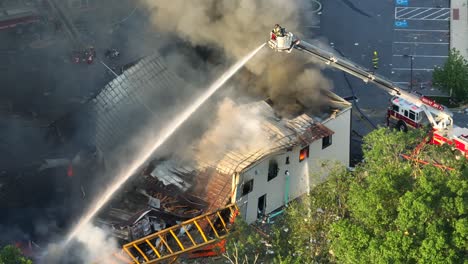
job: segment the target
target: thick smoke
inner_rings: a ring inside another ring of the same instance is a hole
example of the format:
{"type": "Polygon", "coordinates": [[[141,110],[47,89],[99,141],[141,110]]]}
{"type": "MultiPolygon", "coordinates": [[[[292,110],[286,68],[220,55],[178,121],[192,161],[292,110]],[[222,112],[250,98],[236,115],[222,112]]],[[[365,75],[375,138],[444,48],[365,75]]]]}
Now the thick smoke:
{"type": "Polygon", "coordinates": [[[249,108],[237,105],[231,99],[224,99],[219,105],[216,119],[213,123],[208,131],[206,131],[195,147],[195,157],[204,164],[220,160],[227,151],[234,151],[242,153],[249,153],[254,150],[259,150],[269,145],[268,136],[262,128],[262,123],[265,117],[254,108],[249,108]]]}
{"type": "MultiPolygon", "coordinates": [[[[194,46],[213,46],[222,48],[228,58],[238,59],[246,54],[252,49],[268,39],[268,35],[275,23],[280,23],[293,33],[301,32],[301,24],[310,24],[310,14],[303,16],[304,11],[310,10],[310,1],[296,0],[287,1],[279,0],[234,0],[230,1],[208,0],[195,1],[177,0],[168,1],[164,0],[139,0],[151,10],[153,25],[161,32],[170,32],[188,41],[194,46]]],[[[270,51],[267,56],[261,56],[251,61],[247,66],[250,72],[255,74],[255,78],[243,78],[244,82],[239,87],[245,88],[252,94],[270,97],[280,107],[280,111],[296,111],[299,107],[295,101],[299,101],[309,107],[317,105],[321,102],[320,90],[329,88],[329,82],[323,78],[318,69],[307,68],[306,64],[310,61],[306,55],[294,52],[290,54],[274,54],[270,51]]]]}
{"type": "Polygon", "coordinates": [[[66,245],[64,243],[50,244],[44,257],[40,261],[40,263],[47,264],[53,264],[57,263],[68,264],[91,263],[109,263],[113,262],[109,258],[115,253],[119,252],[119,248],[115,239],[104,230],[88,223],[77,236],[75,241],[66,245]]]}

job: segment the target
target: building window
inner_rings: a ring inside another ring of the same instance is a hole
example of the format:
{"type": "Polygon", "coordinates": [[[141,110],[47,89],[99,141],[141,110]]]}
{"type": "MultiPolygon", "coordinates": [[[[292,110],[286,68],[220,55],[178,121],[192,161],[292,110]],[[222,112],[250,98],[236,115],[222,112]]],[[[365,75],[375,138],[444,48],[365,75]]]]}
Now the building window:
{"type": "Polygon", "coordinates": [[[300,150],[299,157],[299,162],[301,162],[305,159],[309,157],[309,146],[308,146],[304,147],[304,148],[300,150]]]}
{"type": "Polygon", "coordinates": [[[286,160],[285,164],[290,164],[289,157],[290,156],[286,157],[286,160]]]}
{"type": "Polygon", "coordinates": [[[322,149],[324,149],[331,145],[332,143],[332,135],[322,138],[322,149]]]}
{"type": "Polygon", "coordinates": [[[268,182],[276,177],[277,177],[279,169],[278,166],[278,162],[277,164],[276,160],[271,160],[269,161],[268,176],[268,182]]]}
{"type": "Polygon", "coordinates": [[[248,181],[243,184],[242,191],[242,196],[244,196],[251,192],[253,189],[253,179],[252,179],[248,181]]]}

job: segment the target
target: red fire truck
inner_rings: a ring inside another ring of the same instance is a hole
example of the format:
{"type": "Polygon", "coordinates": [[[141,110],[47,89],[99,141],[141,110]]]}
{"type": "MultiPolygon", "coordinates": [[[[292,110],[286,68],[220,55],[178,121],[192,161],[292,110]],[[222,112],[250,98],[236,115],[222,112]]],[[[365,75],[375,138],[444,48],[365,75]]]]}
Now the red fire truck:
{"type": "Polygon", "coordinates": [[[292,34],[283,29],[278,31],[276,28],[270,33],[269,46],[274,50],[280,52],[291,52],[293,48],[302,51],[327,64],[361,79],[366,83],[370,81],[383,89],[394,97],[390,100],[391,104],[387,112],[387,126],[393,126],[402,131],[407,131],[408,127],[413,128],[419,128],[425,126],[431,126],[433,131],[430,143],[439,145],[447,144],[458,151],[460,155],[468,158],[468,128],[462,128],[453,124],[453,113],[444,106],[430,99],[419,94],[407,92],[391,81],[382,76],[378,75],[359,65],[342,57],[299,39],[292,34]],[[277,32],[282,32],[279,36],[277,32]]]}
{"type": "Polygon", "coordinates": [[[22,7],[19,8],[0,9],[0,30],[5,29],[16,27],[22,25],[33,23],[40,21],[40,16],[36,9],[32,7],[22,7]]]}

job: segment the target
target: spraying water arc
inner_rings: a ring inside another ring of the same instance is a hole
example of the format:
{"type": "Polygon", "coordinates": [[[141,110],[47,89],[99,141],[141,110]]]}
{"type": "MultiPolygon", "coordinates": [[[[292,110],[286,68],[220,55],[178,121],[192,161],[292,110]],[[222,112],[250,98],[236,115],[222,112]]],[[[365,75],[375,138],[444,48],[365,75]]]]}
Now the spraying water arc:
{"type": "Polygon", "coordinates": [[[241,59],[232,66],[219,78],[198,98],[178,116],[173,119],[173,121],[163,128],[153,144],[150,144],[141,151],[134,160],[134,161],[130,163],[126,170],[122,171],[115,180],[94,203],[94,205],[80,220],[67,237],[66,244],[72,240],[92,219],[97,213],[110,199],[113,195],[142,165],[184,122],[209,98],[255,55],[257,53],[263,48],[266,42],[241,59]]]}

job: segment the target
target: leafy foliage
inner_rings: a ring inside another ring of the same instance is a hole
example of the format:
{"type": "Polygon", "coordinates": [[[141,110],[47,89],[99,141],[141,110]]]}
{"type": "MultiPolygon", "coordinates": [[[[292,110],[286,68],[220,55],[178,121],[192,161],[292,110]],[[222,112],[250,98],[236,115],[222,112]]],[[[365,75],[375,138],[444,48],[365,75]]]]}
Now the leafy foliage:
{"type": "Polygon", "coordinates": [[[16,247],[11,245],[7,245],[0,250],[0,264],[32,264],[32,261],[23,256],[19,248],[16,247]]]}
{"type": "Polygon", "coordinates": [[[433,73],[433,83],[437,86],[446,91],[452,94],[453,97],[458,99],[462,101],[466,101],[468,97],[468,61],[461,56],[460,52],[453,48],[450,52],[447,60],[442,68],[436,68],[433,73]]]}
{"type": "Polygon", "coordinates": [[[313,188],[309,195],[291,203],[277,222],[267,228],[268,237],[260,237],[253,227],[244,225],[244,234],[233,241],[244,246],[242,253],[247,254],[259,254],[259,259],[267,263],[468,263],[468,170],[466,160],[457,160],[449,147],[425,145],[417,158],[453,168],[453,170],[447,170],[406,160],[400,157],[401,153],[411,154],[414,148],[425,136],[424,131],[416,130],[405,133],[382,128],[374,131],[364,138],[363,151],[365,160],[351,173],[342,168],[335,168],[326,181],[313,188]]]}
{"type": "MultiPolygon", "coordinates": [[[[430,146],[425,146],[422,152],[437,156],[437,162],[455,169],[451,171],[445,170],[429,165],[425,166],[396,158],[398,154],[410,151],[421,138],[420,130],[407,133],[391,133],[384,128],[370,134],[365,140],[364,149],[365,163],[361,164],[354,174],[356,180],[352,182],[348,195],[348,208],[350,217],[333,223],[329,234],[332,249],[339,262],[348,263],[462,263],[468,254],[468,233],[464,225],[467,220],[468,192],[468,171],[466,167],[466,160],[457,161],[449,148],[430,146]]],[[[430,158],[422,154],[421,158],[430,158]]]]}

